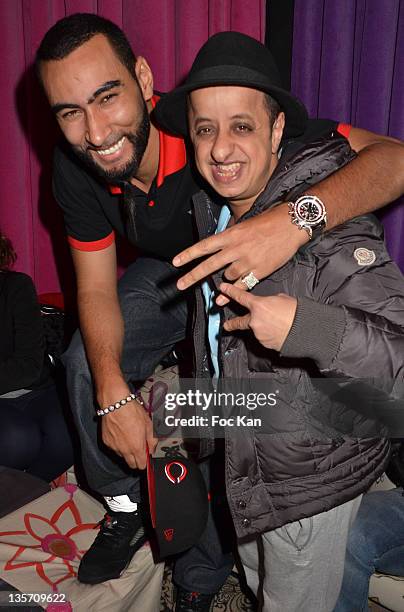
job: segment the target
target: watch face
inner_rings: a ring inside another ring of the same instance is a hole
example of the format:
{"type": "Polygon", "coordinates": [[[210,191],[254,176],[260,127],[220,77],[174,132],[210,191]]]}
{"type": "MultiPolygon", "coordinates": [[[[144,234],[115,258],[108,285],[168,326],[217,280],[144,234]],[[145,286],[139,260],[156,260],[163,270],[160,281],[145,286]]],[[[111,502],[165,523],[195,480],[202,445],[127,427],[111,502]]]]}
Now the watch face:
{"type": "Polygon", "coordinates": [[[302,196],[296,201],[295,206],[295,212],[298,218],[310,225],[315,225],[324,220],[325,216],[325,208],[323,204],[314,196],[302,196]]]}

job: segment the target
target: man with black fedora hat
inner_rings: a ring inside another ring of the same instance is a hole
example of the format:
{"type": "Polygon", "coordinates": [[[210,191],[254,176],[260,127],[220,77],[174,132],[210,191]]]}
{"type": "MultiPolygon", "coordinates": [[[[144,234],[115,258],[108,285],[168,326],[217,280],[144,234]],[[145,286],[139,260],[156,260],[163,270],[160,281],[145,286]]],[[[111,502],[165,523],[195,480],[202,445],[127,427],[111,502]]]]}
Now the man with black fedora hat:
{"type": "MultiPolygon", "coordinates": [[[[380,224],[373,216],[359,217],[327,233],[327,208],[315,192],[316,183],[354,162],[356,155],[345,138],[335,131],[310,143],[298,143],[307,118],[302,103],[282,88],[269,51],[255,39],[236,32],[222,32],[212,37],[200,50],[184,84],[162,98],[154,109],[158,123],[178,136],[189,136],[194,148],[196,166],[210,187],[225,200],[220,205],[205,190],[193,196],[196,223],[202,239],[211,236],[289,200],[290,234],[298,227],[310,240],[285,267],[261,280],[252,272],[241,279],[250,293],[224,281],[220,271],[196,289],[196,311],[194,327],[196,379],[213,378],[212,390],[221,379],[232,381],[224,390],[238,389],[237,382],[246,384],[249,392],[271,390],[276,397],[275,405],[266,405],[253,427],[236,427],[232,421],[225,428],[225,473],[227,497],[239,544],[239,551],[249,585],[256,592],[262,608],[273,612],[333,612],[341,584],[348,532],[363,494],[384,470],[389,458],[389,442],[382,436],[383,430],[362,428],[363,422],[355,420],[357,396],[349,394],[350,382],[371,378],[373,389],[387,399],[401,397],[404,381],[401,356],[404,352],[404,278],[386,251],[380,224]],[[224,305],[220,293],[232,301],[220,312],[214,302],[224,305]],[[282,148],[289,137],[295,137],[294,145],[282,154],[282,148]],[[344,390],[344,400],[333,395],[336,387],[344,390]],[[331,377],[330,386],[316,382],[331,377]]],[[[212,444],[201,439],[201,453],[207,454],[212,444]]]]}
{"type": "MultiPolygon", "coordinates": [[[[170,136],[148,119],[158,98],[153,93],[153,76],[146,59],[135,56],[122,30],[108,20],[93,14],[73,14],[57,22],[45,35],[37,52],[37,71],[64,138],[55,150],[53,183],[56,200],[62,209],[77,278],[81,335],[77,333],[64,357],[70,402],[80,436],[84,467],[90,486],[105,498],[111,519],[104,522],[92,547],[80,563],[79,580],[92,584],[119,576],[145,539],[141,515],[139,472],[133,471],[146,465],[146,441],[152,449],[155,443],[148,418],[129,385],[131,380],[145,380],[175,343],[185,337],[188,302],[181,298],[174,284],[179,275],[170,263],[173,256],[195,243],[191,197],[199,188],[199,180],[190,169],[183,140],[170,136]],[[140,254],[117,283],[115,231],[137,247],[140,254]]],[[[351,167],[356,169],[355,182],[347,169],[316,186],[316,193],[326,203],[329,227],[355,215],[388,202],[403,188],[397,179],[402,156],[400,146],[392,140],[352,128],[348,135],[352,146],[362,151],[351,167]],[[368,185],[367,179],[378,169],[389,179],[388,189],[368,185]],[[359,198],[366,191],[365,203],[359,198]]],[[[263,278],[284,264],[309,237],[296,229],[292,237],[286,204],[220,234],[219,256],[204,274],[227,265],[228,279],[263,278]]],[[[185,591],[214,593],[229,570],[221,570],[211,554],[210,563],[195,562],[192,572],[183,570],[176,580],[185,591]]],[[[320,133],[339,127],[335,122],[309,123],[302,138],[308,141],[320,133]]]]}
{"type": "Polygon", "coordinates": [[[159,123],[175,134],[187,135],[188,131],[187,103],[187,94],[194,90],[217,85],[235,85],[258,89],[274,97],[285,114],[284,138],[297,137],[303,134],[306,128],[308,117],[306,108],[296,97],[282,87],[280,76],[272,55],[268,49],[253,38],[237,32],[223,32],[211,37],[200,50],[195,59],[184,84],[173,90],[159,102],[155,111],[155,116],[159,123]]]}

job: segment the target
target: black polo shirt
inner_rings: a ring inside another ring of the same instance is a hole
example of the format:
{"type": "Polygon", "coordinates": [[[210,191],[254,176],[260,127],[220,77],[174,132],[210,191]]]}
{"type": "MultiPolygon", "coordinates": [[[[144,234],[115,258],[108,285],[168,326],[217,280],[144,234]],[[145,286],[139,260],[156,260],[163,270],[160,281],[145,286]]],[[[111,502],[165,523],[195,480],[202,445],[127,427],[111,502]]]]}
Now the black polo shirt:
{"type": "MultiPolygon", "coordinates": [[[[64,143],[56,147],[54,159],[53,189],[56,199],[63,211],[68,240],[71,246],[79,250],[92,251],[102,250],[114,242],[116,232],[124,236],[143,252],[168,260],[197,241],[192,212],[192,196],[201,189],[202,185],[186,160],[186,149],[183,141],[160,131],[160,152],[158,173],[147,194],[131,184],[126,184],[124,189],[120,186],[109,186],[99,180],[83,167],[69,145],[64,143]],[[128,188],[135,200],[136,212],[136,236],[131,235],[122,200],[128,188]]],[[[299,140],[308,142],[337,128],[347,137],[349,131],[349,126],[339,127],[336,122],[327,120],[311,120],[304,135],[299,140]]]]}
{"type": "Polygon", "coordinates": [[[177,253],[195,242],[191,204],[192,195],[200,189],[186,161],[185,145],[182,140],[160,132],[160,152],[158,173],[147,193],[129,183],[112,186],[108,186],[84,168],[67,143],[59,145],[55,150],[53,184],[55,197],[63,211],[68,240],[71,246],[79,250],[94,251],[103,249],[113,243],[116,232],[124,236],[142,251],[169,260],[177,253]],[[132,235],[123,204],[123,199],[128,193],[135,201],[136,236],[132,235]]]}

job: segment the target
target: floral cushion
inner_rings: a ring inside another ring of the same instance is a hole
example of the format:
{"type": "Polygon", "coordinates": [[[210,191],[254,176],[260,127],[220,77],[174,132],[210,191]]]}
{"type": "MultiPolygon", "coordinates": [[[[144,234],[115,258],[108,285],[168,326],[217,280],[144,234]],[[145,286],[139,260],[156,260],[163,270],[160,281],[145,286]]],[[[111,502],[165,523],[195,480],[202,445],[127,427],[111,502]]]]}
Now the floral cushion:
{"type": "Polygon", "coordinates": [[[131,609],[146,612],[157,612],[159,607],[163,568],[163,564],[154,564],[149,546],[145,545],[134,557],[121,578],[96,585],[85,585],[78,582],[76,576],[81,557],[92,543],[97,533],[97,525],[104,514],[104,508],[97,502],[72,483],[55,489],[0,520],[0,578],[23,593],[41,594],[42,601],[35,600],[30,602],[39,604],[50,612],[66,612],[70,610],[77,612],[87,612],[91,610],[114,612],[131,609]]]}

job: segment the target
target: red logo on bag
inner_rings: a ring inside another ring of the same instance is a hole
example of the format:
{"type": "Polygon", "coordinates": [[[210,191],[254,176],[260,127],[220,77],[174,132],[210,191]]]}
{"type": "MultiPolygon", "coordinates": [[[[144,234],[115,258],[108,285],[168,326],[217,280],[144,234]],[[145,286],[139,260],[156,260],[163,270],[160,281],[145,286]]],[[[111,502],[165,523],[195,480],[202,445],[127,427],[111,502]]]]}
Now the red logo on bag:
{"type": "Polygon", "coordinates": [[[178,484],[186,477],[187,473],[187,469],[184,464],[178,461],[173,461],[165,466],[165,474],[169,481],[174,484],[178,484]],[[179,467],[180,472],[177,476],[172,473],[172,468],[175,466],[179,467]]]}
{"type": "Polygon", "coordinates": [[[171,528],[163,531],[164,537],[167,540],[165,541],[171,542],[173,539],[174,531],[175,530],[171,528]]]}

